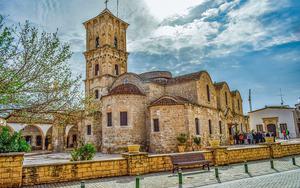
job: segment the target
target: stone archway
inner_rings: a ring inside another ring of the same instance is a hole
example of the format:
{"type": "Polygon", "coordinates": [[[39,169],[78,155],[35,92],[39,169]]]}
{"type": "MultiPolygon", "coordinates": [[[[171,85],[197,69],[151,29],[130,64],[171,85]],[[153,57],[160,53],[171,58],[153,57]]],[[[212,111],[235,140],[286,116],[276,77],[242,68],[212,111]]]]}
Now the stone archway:
{"type": "Polygon", "coordinates": [[[53,128],[52,127],[48,129],[46,134],[45,141],[45,150],[52,150],[52,132],[53,128]]]}
{"type": "Polygon", "coordinates": [[[31,149],[34,150],[41,150],[43,149],[44,141],[44,136],[43,132],[38,126],[34,125],[26,125],[21,131],[22,136],[24,137],[27,143],[31,145],[31,149]]]}
{"type": "Polygon", "coordinates": [[[73,127],[66,127],[66,148],[73,148],[77,147],[78,143],[78,126],[76,125],[71,126],[73,127]]]}

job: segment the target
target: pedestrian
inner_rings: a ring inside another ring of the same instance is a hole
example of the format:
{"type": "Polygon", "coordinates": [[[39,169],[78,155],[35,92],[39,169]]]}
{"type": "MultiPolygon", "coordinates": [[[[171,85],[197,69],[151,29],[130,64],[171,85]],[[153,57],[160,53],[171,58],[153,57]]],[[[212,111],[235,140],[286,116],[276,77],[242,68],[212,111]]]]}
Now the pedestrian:
{"type": "Polygon", "coordinates": [[[290,133],[288,129],[286,129],[286,135],[288,140],[290,139],[290,135],[289,137],[290,133]]]}
{"type": "Polygon", "coordinates": [[[243,144],[244,138],[243,133],[240,133],[239,138],[240,144],[243,144]]]}
{"type": "Polygon", "coordinates": [[[249,145],[252,143],[252,138],[251,140],[252,133],[248,132],[250,133],[247,133],[247,141],[249,145]]]}
{"type": "Polygon", "coordinates": [[[283,136],[284,136],[284,140],[287,140],[287,134],[285,128],[282,132],[283,136]]]}

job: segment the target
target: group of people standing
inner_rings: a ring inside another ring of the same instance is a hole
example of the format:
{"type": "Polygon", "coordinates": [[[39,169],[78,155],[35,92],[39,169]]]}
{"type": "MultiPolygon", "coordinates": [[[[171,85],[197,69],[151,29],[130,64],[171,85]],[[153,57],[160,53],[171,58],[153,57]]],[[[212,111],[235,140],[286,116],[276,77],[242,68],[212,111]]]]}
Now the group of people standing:
{"type": "MultiPolygon", "coordinates": [[[[233,138],[234,144],[255,144],[262,143],[266,142],[266,137],[270,137],[274,139],[274,143],[275,141],[276,134],[275,134],[272,132],[263,132],[257,131],[259,132],[253,131],[246,133],[242,132],[238,132],[234,134],[232,140],[233,138]]],[[[285,140],[288,139],[289,139],[289,132],[287,129],[282,132],[285,140]]]]}

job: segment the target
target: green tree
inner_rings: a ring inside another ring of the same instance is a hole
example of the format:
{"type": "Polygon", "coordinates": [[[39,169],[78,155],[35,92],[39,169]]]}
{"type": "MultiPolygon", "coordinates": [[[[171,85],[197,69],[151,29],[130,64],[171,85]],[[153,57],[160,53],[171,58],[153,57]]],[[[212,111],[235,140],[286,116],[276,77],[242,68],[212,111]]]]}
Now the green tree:
{"type": "Polygon", "coordinates": [[[81,97],[80,88],[79,90],[80,76],[74,77],[67,62],[72,55],[69,44],[61,42],[57,32],[53,33],[39,32],[37,28],[33,26],[27,21],[23,24],[16,26],[7,26],[4,18],[0,14],[0,113],[3,112],[17,109],[27,113],[35,114],[64,113],[73,112],[80,107],[81,97]]]}
{"type": "Polygon", "coordinates": [[[29,152],[31,149],[29,144],[27,144],[23,137],[22,138],[21,133],[14,132],[13,134],[10,133],[8,127],[1,126],[0,129],[0,153],[17,152],[29,152]]]}

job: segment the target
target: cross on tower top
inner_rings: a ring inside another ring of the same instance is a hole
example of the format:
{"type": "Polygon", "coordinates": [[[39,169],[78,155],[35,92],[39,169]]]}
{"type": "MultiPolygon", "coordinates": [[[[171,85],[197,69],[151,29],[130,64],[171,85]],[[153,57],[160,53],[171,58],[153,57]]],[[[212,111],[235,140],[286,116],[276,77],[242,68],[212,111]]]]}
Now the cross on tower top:
{"type": "Polygon", "coordinates": [[[110,0],[105,0],[106,9],[107,9],[107,5],[109,1],[110,0]]]}

